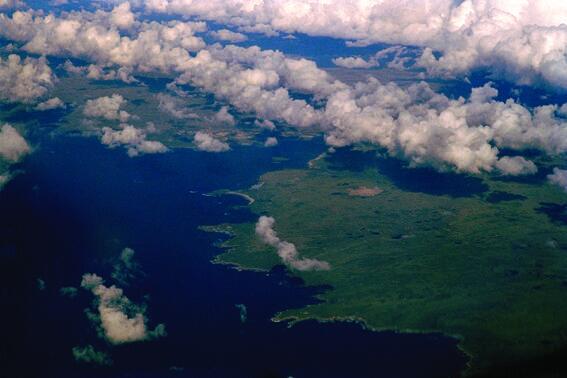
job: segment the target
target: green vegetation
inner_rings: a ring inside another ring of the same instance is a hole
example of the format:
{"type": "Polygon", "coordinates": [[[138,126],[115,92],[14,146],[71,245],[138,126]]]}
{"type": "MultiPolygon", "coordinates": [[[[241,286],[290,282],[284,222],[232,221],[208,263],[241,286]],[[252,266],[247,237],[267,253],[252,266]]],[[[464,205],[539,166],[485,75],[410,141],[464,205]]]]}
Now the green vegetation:
{"type": "MultiPolygon", "coordinates": [[[[273,216],[276,220],[275,229],[281,239],[294,243],[301,256],[329,261],[331,271],[293,272],[309,285],[329,285],[333,287],[317,297],[321,302],[304,308],[287,310],[276,315],[275,320],[332,319],[360,319],[371,329],[416,332],[439,331],[459,338],[463,349],[472,357],[469,374],[484,372],[496,365],[512,364],[545,356],[567,345],[567,239],[564,203],[567,196],[561,189],[546,183],[545,172],[532,179],[510,179],[487,176],[478,178],[403,167],[394,160],[377,156],[372,152],[342,150],[310,164],[311,169],[277,171],[266,174],[259,180],[264,183],[244,192],[256,200],[249,206],[256,214],[273,216]],[[351,196],[348,191],[359,187],[378,188],[384,190],[373,196],[351,196]]],[[[255,224],[234,224],[210,229],[230,231],[234,237],[225,243],[227,251],[216,259],[217,263],[233,264],[246,269],[269,269],[281,262],[274,249],[261,242],[254,232],[255,224]]],[[[542,166],[556,162],[545,162],[539,157],[542,166]]]]}

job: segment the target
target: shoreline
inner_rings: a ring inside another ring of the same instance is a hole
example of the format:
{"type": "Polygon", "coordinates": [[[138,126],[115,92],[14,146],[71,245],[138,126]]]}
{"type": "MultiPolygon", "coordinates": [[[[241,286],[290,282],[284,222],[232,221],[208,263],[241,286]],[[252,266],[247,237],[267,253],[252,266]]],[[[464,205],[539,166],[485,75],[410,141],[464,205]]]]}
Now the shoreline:
{"type": "MultiPolygon", "coordinates": [[[[363,330],[376,333],[387,332],[418,335],[437,334],[456,340],[456,348],[466,356],[467,360],[466,364],[460,374],[461,378],[470,376],[472,367],[471,362],[475,358],[473,354],[462,346],[463,336],[456,334],[449,334],[440,330],[410,329],[396,329],[388,327],[383,328],[370,326],[364,318],[359,316],[333,316],[329,318],[313,316],[303,317],[292,315],[283,317],[281,311],[271,316],[270,321],[274,323],[287,323],[288,329],[301,322],[312,320],[322,324],[327,323],[353,323],[359,325],[363,330]]],[[[270,271],[269,269],[247,267],[235,262],[225,261],[218,259],[223,255],[229,253],[232,248],[225,244],[235,235],[232,231],[230,225],[217,225],[213,226],[198,226],[201,230],[207,232],[224,234],[230,237],[218,245],[217,247],[224,250],[209,261],[213,264],[227,266],[239,272],[246,271],[261,273],[266,273],[270,271]]],[[[311,307],[313,305],[307,305],[304,309],[311,307]]]]}
{"type": "Polygon", "coordinates": [[[457,349],[462,352],[467,359],[465,366],[459,375],[462,377],[470,376],[472,367],[471,363],[474,358],[473,354],[462,346],[463,337],[460,335],[454,335],[438,330],[418,330],[409,328],[405,329],[395,329],[387,327],[382,328],[369,326],[367,322],[363,317],[353,316],[334,316],[327,318],[314,316],[304,317],[294,316],[278,317],[281,313],[281,312],[274,315],[271,319],[272,322],[277,323],[287,323],[289,328],[290,328],[301,322],[308,321],[313,321],[324,324],[327,323],[350,323],[358,325],[365,331],[380,333],[389,332],[398,334],[417,335],[430,335],[437,334],[455,340],[457,349]]]}
{"type": "Polygon", "coordinates": [[[247,194],[235,191],[229,191],[222,193],[226,195],[231,195],[238,196],[247,200],[248,200],[248,205],[252,205],[256,200],[254,198],[247,194]]]}

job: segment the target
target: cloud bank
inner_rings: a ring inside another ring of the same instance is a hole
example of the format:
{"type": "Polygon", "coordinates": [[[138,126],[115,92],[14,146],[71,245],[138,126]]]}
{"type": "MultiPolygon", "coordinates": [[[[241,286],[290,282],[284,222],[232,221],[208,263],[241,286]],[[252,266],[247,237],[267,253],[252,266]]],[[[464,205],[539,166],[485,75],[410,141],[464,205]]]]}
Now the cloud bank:
{"type": "MultiPolygon", "coordinates": [[[[383,84],[373,79],[351,86],[334,79],[310,60],[289,58],[280,52],[252,47],[207,45],[194,34],[207,30],[203,23],[177,21],[165,23],[135,21],[127,35],[121,34],[119,27],[109,20],[111,12],[99,11],[95,13],[73,12],[62,17],[36,15],[31,12],[15,12],[13,16],[0,15],[0,34],[24,42],[23,50],[87,58],[102,66],[119,66],[134,70],[176,73],[175,85],[190,84],[211,93],[243,112],[253,112],[263,121],[259,126],[271,127],[274,119],[300,129],[323,132],[328,145],[337,147],[360,143],[370,143],[387,150],[390,155],[406,160],[413,166],[430,166],[442,171],[449,170],[466,173],[493,172],[510,175],[530,174],[536,172],[536,166],[525,158],[501,156],[501,148],[520,150],[534,148],[550,154],[560,154],[567,151],[567,123],[560,106],[543,106],[530,110],[512,100],[496,101],[497,91],[489,85],[473,89],[469,98],[452,99],[434,92],[426,83],[417,83],[403,89],[393,83],[383,84]],[[295,99],[291,92],[311,94],[322,106],[317,107],[302,99],[295,99]]],[[[127,127],[118,131],[106,129],[104,138],[109,145],[131,144],[133,154],[162,148],[157,145],[144,144],[142,132],[127,127]]],[[[84,114],[111,119],[128,118],[127,113],[119,109],[124,101],[120,96],[115,95],[87,103],[84,114]]],[[[229,149],[227,144],[202,131],[195,135],[195,146],[207,151],[218,152],[229,149]]],[[[401,65],[407,51],[402,47],[394,47],[374,57],[378,63],[386,53],[397,57],[401,65]]],[[[392,6],[392,12],[400,10],[387,0],[371,10],[385,16],[388,3],[392,6]]],[[[431,17],[443,17],[434,11],[453,8],[438,7],[434,1],[429,9],[431,17]]],[[[164,100],[161,108],[172,112],[177,109],[164,100]]],[[[335,30],[349,30],[336,19],[333,23],[335,30]]],[[[424,41],[431,37],[425,29],[419,34],[424,41]]],[[[397,29],[407,21],[403,18],[391,26],[397,29]]],[[[176,12],[165,0],[163,11],[176,12]]],[[[330,11],[326,4],[320,4],[316,11],[330,11]]],[[[416,12],[423,10],[421,5],[410,2],[416,12]]],[[[401,33],[411,34],[420,28],[413,27],[401,33]]],[[[362,39],[364,28],[351,30],[360,34],[362,39]]],[[[218,113],[229,121],[229,112],[218,113]]],[[[273,2],[277,9],[285,2],[273,2]]],[[[229,11],[228,7],[218,7],[219,11],[229,11]]],[[[261,7],[247,9],[256,13],[261,7]]],[[[349,12],[361,5],[357,3],[349,12]]],[[[441,23],[438,28],[448,28],[441,23]]]]}
{"type": "Polygon", "coordinates": [[[307,258],[300,258],[297,250],[294,244],[281,240],[277,235],[274,229],[275,220],[273,217],[261,216],[258,220],[255,229],[256,233],[264,243],[276,248],[277,252],[283,263],[291,267],[300,271],[308,271],[315,270],[317,271],[330,269],[330,265],[328,262],[307,258]]]}
{"type": "MultiPolygon", "coordinates": [[[[247,29],[305,33],[314,36],[327,36],[357,41],[361,45],[376,43],[416,46],[425,48],[419,63],[432,74],[443,75],[466,74],[475,69],[488,68],[496,75],[520,84],[532,84],[540,82],[559,89],[567,90],[567,23],[567,5],[563,1],[511,0],[466,0],[462,1],[442,0],[385,0],[375,1],[357,0],[348,2],[340,0],[317,1],[239,0],[147,0],[142,2],[146,10],[199,17],[247,29]],[[442,55],[439,59],[433,55],[433,51],[439,51],[442,55]]],[[[362,65],[362,61],[350,60],[343,63],[362,65]]]]}

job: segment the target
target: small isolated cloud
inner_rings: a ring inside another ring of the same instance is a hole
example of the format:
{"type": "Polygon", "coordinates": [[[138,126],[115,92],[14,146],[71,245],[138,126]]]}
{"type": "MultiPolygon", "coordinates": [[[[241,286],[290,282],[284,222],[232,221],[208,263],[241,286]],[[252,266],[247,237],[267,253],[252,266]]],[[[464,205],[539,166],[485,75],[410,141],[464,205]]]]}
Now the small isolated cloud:
{"type": "Polygon", "coordinates": [[[122,105],[126,103],[126,100],[120,94],[114,94],[111,96],[98,97],[97,99],[87,100],[85,107],[83,112],[85,116],[90,117],[103,118],[109,120],[118,120],[121,122],[127,122],[130,117],[129,113],[120,109],[122,105]]]}
{"type": "Polygon", "coordinates": [[[2,187],[10,181],[11,177],[9,173],[3,172],[5,173],[0,174],[0,189],[2,189],[2,187]]]}
{"type": "Polygon", "coordinates": [[[31,103],[43,96],[52,88],[56,80],[54,75],[45,58],[27,58],[23,60],[18,55],[12,54],[5,59],[0,58],[0,101],[31,103]]]}
{"type": "Polygon", "coordinates": [[[504,156],[497,161],[495,165],[496,167],[502,174],[515,176],[535,174],[537,172],[537,168],[535,164],[531,161],[519,156],[513,157],[504,156]]]}
{"type": "Polygon", "coordinates": [[[30,152],[30,148],[28,144],[23,137],[19,134],[17,130],[8,124],[4,124],[0,129],[0,157],[12,163],[18,162],[21,158],[30,152]]]}
{"type": "Polygon", "coordinates": [[[333,59],[333,63],[338,66],[346,68],[365,68],[378,67],[385,63],[390,68],[404,69],[406,65],[409,65],[415,62],[415,57],[417,54],[418,49],[413,49],[403,46],[392,46],[379,51],[367,59],[356,56],[350,57],[341,57],[333,59]]]}
{"type": "Polygon", "coordinates": [[[85,274],[80,286],[90,291],[95,295],[95,302],[98,312],[97,314],[91,314],[90,319],[97,321],[101,336],[113,344],[121,344],[154,339],[166,335],[165,326],[161,323],[152,330],[147,329],[147,318],[145,314],[145,307],[136,305],[133,303],[124,295],[123,290],[113,285],[109,287],[105,286],[103,279],[95,274],[85,274]]]}
{"type": "Polygon", "coordinates": [[[269,37],[279,37],[280,33],[275,30],[270,25],[264,24],[255,24],[257,25],[252,25],[240,26],[237,30],[242,32],[249,33],[256,33],[263,34],[269,37]]]}
{"type": "Polygon", "coordinates": [[[228,106],[223,106],[215,115],[215,120],[221,123],[224,123],[231,126],[234,126],[236,122],[234,116],[228,112],[228,106]]]}
{"type": "Polygon", "coordinates": [[[212,135],[202,132],[197,132],[195,135],[194,140],[196,147],[200,150],[210,152],[224,152],[229,150],[230,148],[228,144],[216,139],[212,135]]]}
{"type": "Polygon", "coordinates": [[[112,148],[120,146],[126,146],[129,157],[134,157],[143,154],[147,154],[164,153],[168,151],[167,147],[158,141],[150,141],[146,139],[147,135],[146,131],[127,124],[120,124],[120,130],[115,130],[109,127],[102,127],[102,133],[101,142],[106,145],[112,148]]]}
{"type": "Polygon", "coordinates": [[[64,102],[59,98],[58,97],[54,97],[38,104],[34,109],[40,111],[45,111],[57,109],[64,109],[66,106],[64,102]]]}
{"type": "Polygon", "coordinates": [[[255,120],[254,125],[255,123],[255,126],[266,129],[272,131],[276,129],[276,127],[274,123],[272,121],[268,120],[258,121],[260,120],[255,120]]]}
{"type": "Polygon", "coordinates": [[[222,29],[217,31],[213,31],[210,33],[213,38],[217,40],[223,41],[236,42],[242,42],[248,40],[247,36],[241,33],[231,31],[227,29],[222,29]]]}
{"type": "Polygon", "coordinates": [[[322,270],[329,270],[331,265],[327,262],[308,258],[299,258],[297,250],[294,244],[280,239],[274,229],[275,220],[273,217],[261,216],[258,221],[255,228],[256,234],[261,238],[263,242],[277,249],[277,252],[283,263],[293,268],[301,271],[322,270]]]}
{"type": "Polygon", "coordinates": [[[88,345],[83,347],[77,346],[72,348],[72,353],[74,358],[76,362],[104,366],[109,366],[113,363],[110,357],[107,353],[102,351],[97,351],[92,345],[88,345]]]}
{"type": "Polygon", "coordinates": [[[340,57],[332,60],[335,65],[340,67],[347,68],[370,68],[376,66],[376,62],[368,61],[360,57],[340,57]]]}
{"type": "Polygon", "coordinates": [[[76,297],[78,293],[78,289],[74,287],[61,287],[59,290],[59,294],[62,296],[66,297],[71,298],[71,299],[76,297]]]}
{"type": "Polygon", "coordinates": [[[134,259],[135,251],[130,248],[124,248],[121,253],[118,260],[114,265],[111,275],[112,278],[123,286],[127,286],[131,284],[131,282],[135,281],[137,277],[143,274],[139,263],[134,259]]]}
{"type": "Polygon", "coordinates": [[[563,170],[558,168],[554,168],[553,173],[554,174],[548,175],[548,177],[549,181],[561,187],[566,191],[567,191],[567,170],[563,170]]]}
{"type": "Polygon", "coordinates": [[[278,141],[277,138],[273,137],[268,137],[265,141],[264,146],[267,147],[273,147],[278,145],[278,141]]]}

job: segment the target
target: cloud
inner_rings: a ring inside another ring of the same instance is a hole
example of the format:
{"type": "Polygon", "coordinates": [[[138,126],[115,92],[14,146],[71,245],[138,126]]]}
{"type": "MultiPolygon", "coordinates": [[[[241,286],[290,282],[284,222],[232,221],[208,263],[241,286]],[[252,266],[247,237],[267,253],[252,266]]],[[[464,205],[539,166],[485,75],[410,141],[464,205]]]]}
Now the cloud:
{"type": "Polygon", "coordinates": [[[78,289],[74,287],[61,287],[59,291],[60,295],[63,296],[70,298],[74,298],[76,297],[78,293],[78,289]]]}
{"type": "Polygon", "coordinates": [[[371,62],[364,59],[360,57],[340,57],[332,60],[335,65],[345,68],[370,68],[376,66],[376,63],[371,62]]]}
{"type": "Polygon", "coordinates": [[[45,58],[27,58],[23,60],[17,55],[11,54],[5,59],[0,58],[0,101],[31,103],[43,96],[53,87],[56,79],[45,58]]]}
{"type": "Polygon", "coordinates": [[[255,229],[257,235],[261,238],[263,242],[277,249],[277,252],[283,263],[293,268],[301,271],[320,270],[329,270],[330,266],[329,263],[315,259],[305,258],[299,258],[297,250],[294,244],[281,240],[277,235],[273,228],[275,221],[274,217],[261,216],[258,220],[255,229]]]}
{"type": "Polygon", "coordinates": [[[227,29],[221,29],[219,30],[210,32],[211,36],[216,40],[233,42],[233,43],[246,41],[248,39],[247,36],[241,33],[234,32],[227,29]]]}
{"type": "Polygon", "coordinates": [[[21,160],[22,157],[28,154],[31,150],[25,139],[19,134],[17,130],[8,124],[4,124],[0,129],[0,157],[11,163],[15,163],[21,160]]]}
{"type": "Polygon", "coordinates": [[[186,119],[197,118],[198,116],[194,113],[184,108],[184,104],[182,100],[166,94],[164,93],[160,93],[156,96],[159,102],[158,109],[164,112],[169,114],[175,118],[180,119],[186,119]]]}
{"type": "Polygon", "coordinates": [[[232,126],[234,126],[236,123],[235,119],[233,115],[229,113],[228,108],[228,106],[223,106],[215,115],[215,120],[218,122],[226,124],[232,126]]]}
{"type": "Polygon", "coordinates": [[[86,77],[90,79],[97,80],[109,81],[118,80],[128,84],[138,82],[138,80],[133,77],[131,69],[123,67],[116,69],[112,69],[104,67],[97,65],[92,64],[87,67],[85,71],[86,77]]]}
{"type": "Polygon", "coordinates": [[[277,138],[273,137],[268,137],[265,141],[264,146],[267,147],[271,147],[276,146],[278,145],[278,141],[277,138]]]}
{"type": "Polygon", "coordinates": [[[147,154],[164,153],[168,151],[167,147],[158,141],[150,141],[146,139],[147,135],[145,130],[137,128],[128,124],[120,124],[120,130],[115,130],[109,127],[102,127],[102,133],[101,142],[106,145],[112,148],[120,146],[126,146],[129,157],[134,157],[143,154],[147,154]]]}
{"type": "Polygon", "coordinates": [[[98,312],[96,318],[99,322],[101,333],[111,344],[120,344],[148,340],[166,335],[164,324],[160,324],[153,330],[148,330],[146,323],[145,309],[132,303],[123,293],[123,290],[113,285],[109,287],[105,286],[102,278],[94,274],[85,274],[80,285],[94,294],[96,298],[96,304],[98,312]]]}
{"type": "Polygon", "coordinates": [[[147,72],[157,71],[169,73],[190,59],[189,52],[199,50],[205,47],[205,42],[194,34],[206,31],[206,24],[202,22],[189,22],[173,21],[161,24],[157,22],[136,22],[130,32],[133,37],[121,34],[117,26],[112,21],[113,13],[101,11],[91,13],[83,11],[66,13],[61,17],[46,15],[30,11],[16,11],[12,15],[0,14],[0,35],[9,39],[23,42],[22,50],[32,53],[62,56],[72,56],[92,61],[103,66],[119,66],[132,70],[147,72]]]}
{"type": "Polygon", "coordinates": [[[9,173],[5,172],[1,174],[0,175],[0,189],[2,189],[2,187],[10,181],[11,177],[9,173]]]}
{"type": "Polygon", "coordinates": [[[19,7],[24,5],[24,3],[20,0],[0,0],[0,10],[4,10],[19,7]]]}
{"type": "Polygon", "coordinates": [[[111,96],[98,97],[97,99],[87,100],[83,112],[84,115],[88,117],[97,117],[109,120],[118,120],[121,122],[127,122],[130,117],[129,113],[120,109],[122,105],[126,103],[126,101],[120,94],[114,94],[111,96]]]}
{"type": "Polygon", "coordinates": [[[228,144],[216,139],[211,135],[204,132],[197,132],[194,137],[194,141],[196,146],[199,150],[210,152],[224,152],[229,150],[230,148],[228,144]]]}
{"type": "Polygon", "coordinates": [[[482,87],[473,89],[469,99],[452,99],[434,92],[425,82],[411,85],[405,90],[392,83],[384,84],[371,78],[367,83],[358,83],[354,87],[339,91],[329,97],[325,110],[326,132],[326,143],[336,147],[362,142],[369,142],[386,148],[392,156],[402,157],[414,166],[429,165],[442,171],[450,169],[469,173],[490,172],[497,168],[508,174],[527,174],[535,172],[535,165],[522,158],[499,158],[499,148],[510,148],[514,149],[537,148],[552,154],[567,150],[567,129],[564,121],[554,116],[558,107],[548,106],[535,108],[533,113],[510,99],[504,102],[494,100],[498,92],[488,84],[482,87]]]}
{"type": "Polygon", "coordinates": [[[554,168],[553,173],[554,174],[548,175],[548,177],[549,181],[561,187],[566,191],[567,191],[567,170],[563,170],[558,168],[554,168]]]}
{"type": "Polygon", "coordinates": [[[127,1],[119,5],[114,8],[111,13],[110,19],[111,23],[120,29],[127,29],[131,28],[134,24],[136,20],[135,19],[135,15],[131,12],[131,8],[130,3],[127,1]]]}
{"type": "Polygon", "coordinates": [[[45,111],[57,109],[65,109],[66,106],[64,102],[59,98],[58,97],[54,97],[38,104],[34,109],[40,111],[45,111]]]}
{"type": "Polygon", "coordinates": [[[113,363],[109,355],[102,351],[97,351],[92,345],[88,345],[83,347],[77,346],[72,348],[72,353],[75,361],[82,363],[93,364],[103,366],[109,366],[113,363]]]}
{"type": "Polygon", "coordinates": [[[75,66],[71,61],[67,60],[63,65],[63,69],[67,72],[71,74],[83,75],[90,79],[97,80],[108,81],[119,80],[129,84],[137,82],[139,81],[133,77],[131,68],[124,67],[119,67],[114,69],[109,67],[105,67],[101,65],[93,64],[86,66],[75,66]]]}
{"type": "MultiPolygon", "coordinates": [[[[452,170],[465,173],[496,172],[507,174],[527,174],[535,172],[535,165],[525,159],[499,156],[502,148],[520,150],[534,148],[550,154],[560,154],[567,151],[567,123],[558,106],[544,106],[528,109],[512,100],[496,101],[497,91],[489,84],[472,90],[470,97],[453,99],[435,92],[425,83],[418,83],[402,88],[393,83],[383,84],[374,79],[351,86],[336,80],[310,60],[289,58],[280,52],[252,47],[206,45],[196,42],[194,33],[206,30],[206,26],[198,23],[169,22],[164,24],[137,21],[128,34],[124,35],[108,21],[110,13],[101,11],[95,13],[73,12],[60,17],[36,15],[31,12],[15,12],[13,16],[0,15],[0,34],[23,42],[25,51],[68,55],[93,60],[102,67],[119,66],[134,70],[176,73],[175,85],[189,84],[209,92],[243,112],[254,112],[261,119],[278,121],[297,128],[324,132],[326,143],[335,147],[367,143],[386,149],[390,155],[408,161],[411,166],[429,166],[442,171],[452,170]],[[291,92],[311,94],[320,107],[293,97],[291,92]]],[[[418,35],[423,43],[434,39],[447,25],[440,23],[423,23],[421,1],[399,15],[399,4],[386,0],[375,8],[365,8],[377,23],[385,27],[378,34],[399,39],[418,35]],[[401,17],[390,24],[386,22],[392,14],[401,17]],[[399,27],[406,24],[412,27],[399,34],[399,27]]],[[[262,17],[296,17],[308,9],[318,14],[334,14],[333,30],[348,31],[353,20],[347,18],[345,26],[341,22],[344,12],[357,12],[365,7],[359,2],[346,9],[342,2],[335,10],[326,3],[314,8],[311,2],[294,14],[280,14],[280,3],[274,3],[276,14],[267,13],[262,17]]],[[[116,131],[108,128],[102,138],[110,145],[132,144],[131,153],[163,148],[157,143],[143,144],[145,132],[131,127],[116,131]]],[[[114,95],[97,106],[93,103],[93,114],[110,119],[130,116],[120,109],[123,99],[114,95]]],[[[227,144],[204,132],[194,135],[197,148],[218,152],[229,149],[227,144]]],[[[374,60],[386,59],[403,66],[408,51],[398,45],[375,54],[374,60]]],[[[433,2],[424,20],[442,20],[453,5],[433,2]]],[[[232,14],[236,12],[247,20],[248,12],[261,12],[264,2],[257,7],[215,8],[233,22],[232,14]]],[[[363,39],[373,27],[371,23],[363,27],[352,28],[353,39],[363,39]]],[[[159,11],[177,12],[183,10],[164,0],[159,11]]],[[[315,32],[329,21],[322,18],[311,31],[315,32]]],[[[207,15],[213,0],[198,8],[207,15]]],[[[256,124],[271,127],[267,120],[256,124]]],[[[276,28],[286,29],[284,22],[276,28]]],[[[162,109],[168,109],[164,100],[162,109]]]]}
{"type": "Polygon", "coordinates": [[[519,1],[509,0],[433,0],[425,2],[420,0],[385,0],[377,2],[361,1],[346,2],[341,0],[317,1],[280,1],[260,0],[252,3],[242,0],[153,0],[144,2],[146,10],[194,16],[236,26],[243,30],[266,30],[290,33],[299,32],[314,36],[328,36],[356,41],[353,45],[368,45],[374,43],[398,44],[425,48],[420,64],[435,74],[465,74],[477,68],[490,68],[494,74],[520,84],[542,81],[551,86],[567,89],[567,24],[567,5],[560,1],[545,2],[534,0],[519,1]],[[442,57],[436,58],[432,51],[441,51],[442,57]]]}
{"type": "Polygon", "coordinates": [[[260,120],[255,120],[254,124],[259,127],[262,128],[272,131],[276,129],[276,128],[275,124],[271,121],[270,120],[266,120],[258,121],[260,120]]]}
{"type": "Polygon", "coordinates": [[[338,66],[345,68],[369,68],[381,66],[383,63],[387,63],[387,67],[399,69],[403,70],[413,62],[415,64],[415,51],[409,48],[402,46],[392,46],[381,50],[371,56],[366,60],[360,57],[341,57],[333,59],[333,63],[338,66]]]}
{"type": "Polygon", "coordinates": [[[528,175],[533,174],[537,172],[537,168],[533,162],[529,161],[524,158],[519,156],[513,157],[508,157],[506,156],[501,158],[497,161],[495,165],[497,169],[501,171],[505,175],[510,175],[514,176],[523,175],[528,175]]]}
{"type": "Polygon", "coordinates": [[[134,258],[135,252],[132,248],[124,248],[121,253],[117,262],[114,264],[112,274],[111,272],[111,277],[120,284],[124,286],[128,286],[140,276],[143,275],[140,265],[134,258]]]}

